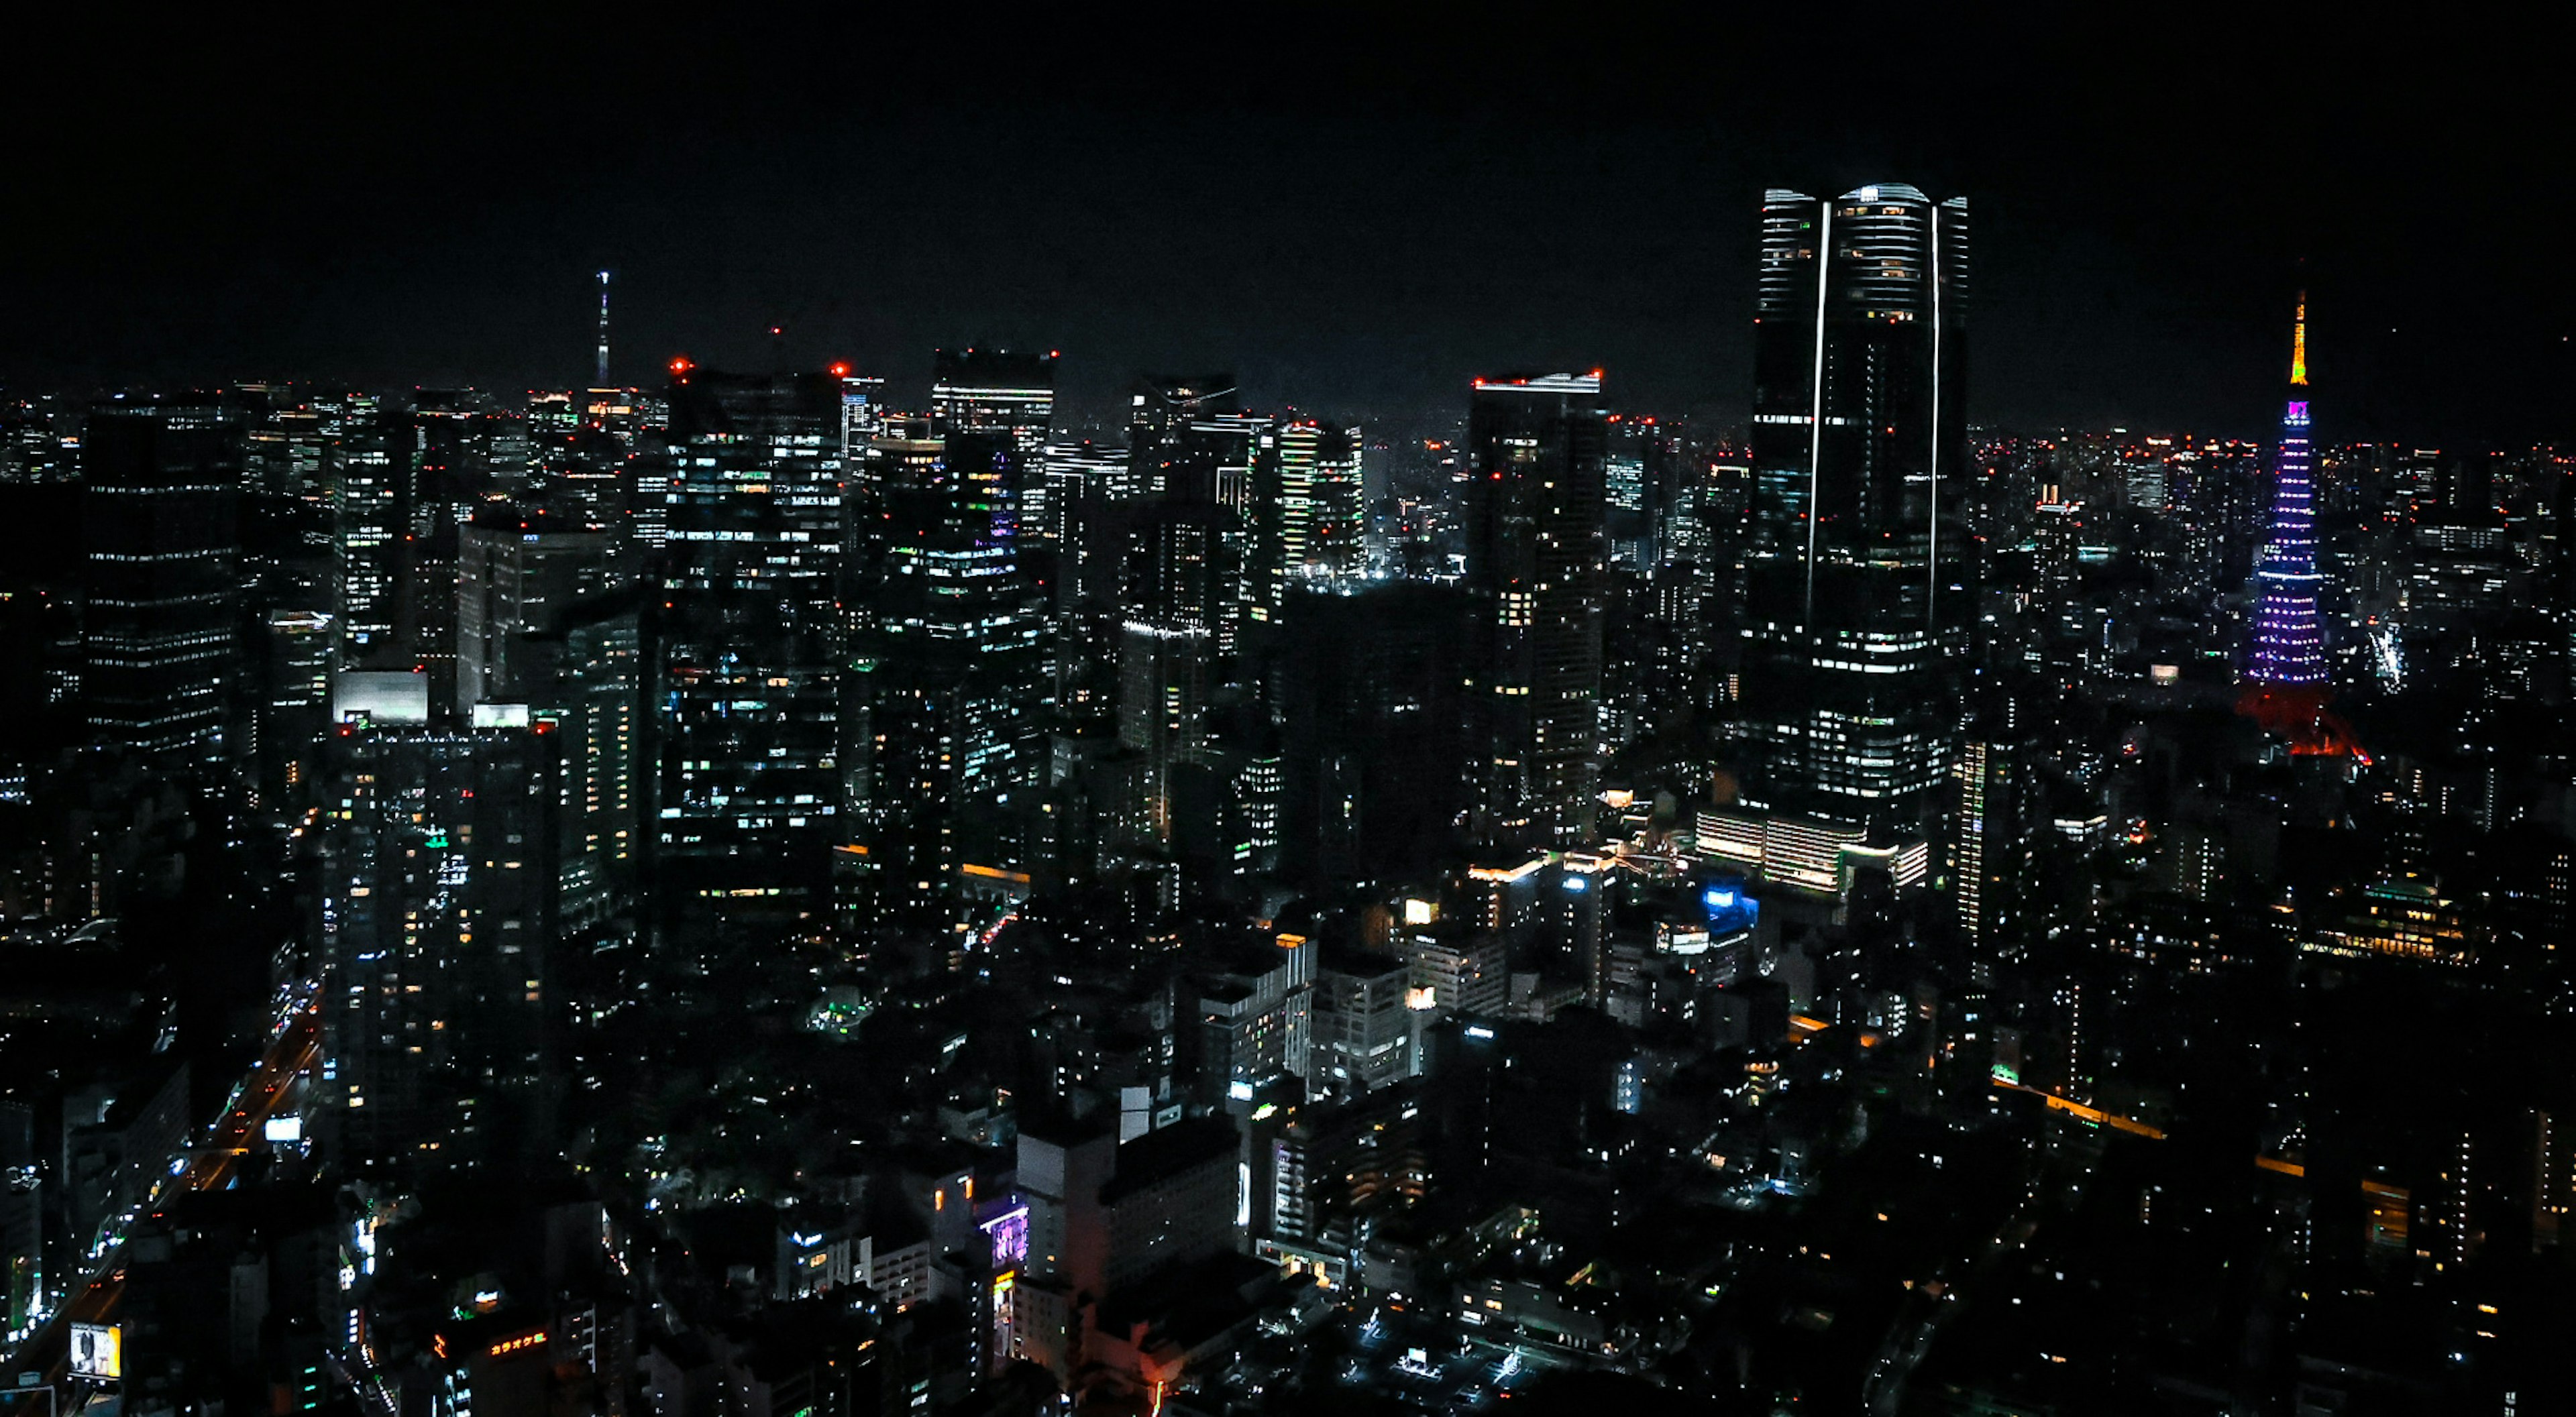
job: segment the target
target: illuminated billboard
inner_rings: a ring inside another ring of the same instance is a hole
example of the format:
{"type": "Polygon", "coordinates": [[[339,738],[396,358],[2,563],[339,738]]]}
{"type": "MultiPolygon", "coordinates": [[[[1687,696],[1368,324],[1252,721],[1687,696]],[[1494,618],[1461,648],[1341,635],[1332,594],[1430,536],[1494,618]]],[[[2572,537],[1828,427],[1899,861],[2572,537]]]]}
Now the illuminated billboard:
{"type": "Polygon", "coordinates": [[[531,721],[529,705],[522,703],[478,703],[470,706],[470,726],[475,729],[529,728],[531,721]]]}
{"type": "Polygon", "coordinates": [[[70,1372],[77,1377],[112,1380],[121,1378],[121,1331],[118,1326],[74,1323],[71,1330],[70,1349],[70,1372]]]}
{"type": "Polygon", "coordinates": [[[428,675],[416,672],[350,671],[333,675],[333,722],[346,723],[356,720],[378,725],[419,725],[428,723],[429,709],[428,675]]]}

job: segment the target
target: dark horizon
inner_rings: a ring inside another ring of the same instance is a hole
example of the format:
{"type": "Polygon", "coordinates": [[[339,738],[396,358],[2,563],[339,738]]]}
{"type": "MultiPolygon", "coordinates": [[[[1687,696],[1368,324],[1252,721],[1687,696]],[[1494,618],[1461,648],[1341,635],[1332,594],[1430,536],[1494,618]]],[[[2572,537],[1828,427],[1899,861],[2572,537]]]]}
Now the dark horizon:
{"type": "Polygon", "coordinates": [[[1015,47],[893,22],[664,31],[535,18],[502,34],[251,33],[178,23],[140,47],[91,31],[65,40],[118,77],[40,77],[14,98],[18,131],[42,137],[19,175],[40,216],[0,237],[27,287],[0,315],[0,387],[20,394],[279,379],[369,386],[567,387],[589,379],[597,269],[615,271],[614,376],[650,384],[671,355],[753,370],[784,361],[922,380],[934,346],[991,341],[1062,350],[1067,414],[1104,417],[1139,373],[1231,368],[1251,398],[1400,425],[1455,414],[1470,376],[1507,367],[1603,367],[1618,406],[1735,421],[1746,409],[1755,211],[1767,185],[1830,195],[1876,180],[1969,197],[1976,264],[1970,418],[2000,428],[2135,426],[2259,437],[2273,415],[2294,291],[2309,287],[2321,437],[2516,444],[2570,437],[2562,390],[2576,365],[2566,287],[2518,258],[2558,224],[2566,199],[2528,186],[2511,136],[2544,124],[2538,92],[2485,54],[2474,73],[2421,44],[2246,23],[2234,37],[2133,35],[1981,31],[1922,20],[1855,21],[1848,35],[1635,17],[1522,43],[1555,12],[1511,9],[1394,23],[1345,16],[1183,35],[1011,24],[1015,47]]]}

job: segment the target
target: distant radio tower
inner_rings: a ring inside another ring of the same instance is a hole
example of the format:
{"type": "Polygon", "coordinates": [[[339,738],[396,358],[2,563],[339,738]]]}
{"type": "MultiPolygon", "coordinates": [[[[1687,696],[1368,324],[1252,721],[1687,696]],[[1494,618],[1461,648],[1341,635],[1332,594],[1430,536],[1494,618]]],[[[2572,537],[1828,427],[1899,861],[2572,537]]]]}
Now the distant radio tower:
{"type": "Polygon", "coordinates": [[[600,299],[594,387],[609,388],[609,291],[610,273],[602,269],[598,274],[600,299]]]}

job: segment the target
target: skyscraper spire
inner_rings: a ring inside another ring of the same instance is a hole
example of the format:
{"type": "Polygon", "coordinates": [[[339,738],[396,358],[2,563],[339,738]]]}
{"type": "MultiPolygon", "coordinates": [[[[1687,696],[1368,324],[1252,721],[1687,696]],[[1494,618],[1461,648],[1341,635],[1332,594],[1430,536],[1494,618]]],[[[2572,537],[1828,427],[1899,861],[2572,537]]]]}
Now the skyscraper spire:
{"type": "Polygon", "coordinates": [[[598,274],[600,301],[594,387],[608,387],[610,374],[609,357],[609,295],[610,273],[602,269],[598,274]]]}
{"type": "Polygon", "coordinates": [[[2294,324],[2294,340],[2290,384],[2295,387],[2305,387],[2307,383],[2305,348],[2305,295],[2303,290],[2299,297],[2294,324]]]}

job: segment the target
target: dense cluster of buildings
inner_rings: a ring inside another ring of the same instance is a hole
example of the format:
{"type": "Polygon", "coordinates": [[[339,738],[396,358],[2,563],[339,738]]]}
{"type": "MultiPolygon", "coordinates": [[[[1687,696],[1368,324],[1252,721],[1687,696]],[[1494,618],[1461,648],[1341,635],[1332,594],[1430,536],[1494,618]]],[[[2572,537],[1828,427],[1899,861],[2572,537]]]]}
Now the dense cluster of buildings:
{"type": "Polygon", "coordinates": [[[416,1417],[856,1417],[873,1412],[1278,1411],[1362,1399],[1450,1413],[1504,1402],[2053,1414],[2155,1392],[2185,1410],[2542,1412],[2569,1395],[2550,1340],[2574,1312],[2576,956],[2570,955],[2576,462],[2561,454],[2341,444],[2310,426],[2304,305],[2278,440],[1971,428],[1969,207],[1894,184],[1762,200],[1750,423],[1721,431],[1623,406],[1604,371],[1497,373],[1403,430],[1256,408],[1225,374],[1144,377],[1106,421],[1059,409],[1054,352],[938,350],[925,385],[850,370],[727,372],[677,358],[648,386],[611,385],[605,303],[594,387],[528,393],[255,386],[0,405],[0,1278],[12,1370],[72,1406],[416,1417]]]}

